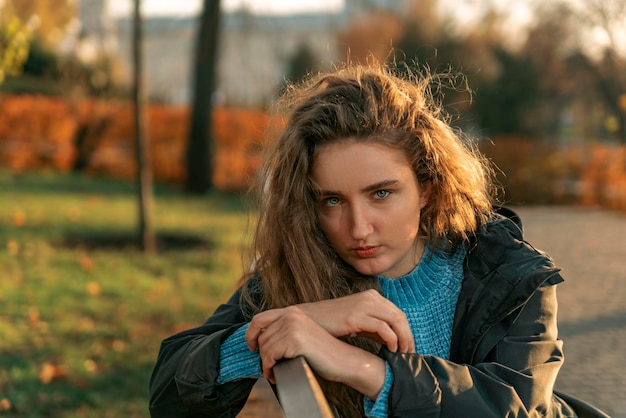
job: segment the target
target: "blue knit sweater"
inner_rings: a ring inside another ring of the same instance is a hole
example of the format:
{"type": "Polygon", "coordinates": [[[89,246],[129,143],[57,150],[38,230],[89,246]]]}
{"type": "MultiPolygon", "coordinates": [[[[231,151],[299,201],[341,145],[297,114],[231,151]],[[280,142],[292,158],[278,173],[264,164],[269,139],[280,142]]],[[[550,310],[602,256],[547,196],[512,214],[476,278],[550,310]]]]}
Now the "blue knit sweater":
{"type": "MultiPolygon", "coordinates": [[[[378,278],[384,296],[398,306],[406,315],[415,340],[415,348],[417,353],[448,359],[449,355],[453,320],[455,309],[463,278],[463,262],[467,250],[466,246],[461,246],[452,254],[441,251],[433,251],[427,247],[420,262],[413,271],[399,278],[393,279],[382,276],[378,278]]],[[[220,384],[244,378],[262,378],[262,373],[258,350],[251,352],[247,347],[245,340],[246,324],[237,330],[222,344],[220,354],[220,373],[217,383],[220,384]]],[[[387,416],[389,391],[393,383],[393,373],[387,364],[384,385],[376,400],[365,399],[365,409],[367,417],[382,418],[387,416]]]]}

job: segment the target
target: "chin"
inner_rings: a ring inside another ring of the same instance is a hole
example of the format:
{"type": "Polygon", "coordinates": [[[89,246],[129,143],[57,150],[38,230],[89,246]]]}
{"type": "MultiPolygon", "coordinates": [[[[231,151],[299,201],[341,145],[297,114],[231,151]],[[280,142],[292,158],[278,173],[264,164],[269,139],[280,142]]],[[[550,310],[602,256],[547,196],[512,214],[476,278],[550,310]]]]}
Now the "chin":
{"type": "Polygon", "coordinates": [[[356,263],[353,267],[360,273],[364,275],[383,275],[383,274],[387,269],[383,267],[378,266],[364,265],[359,265],[359,263],[356,263]]]}

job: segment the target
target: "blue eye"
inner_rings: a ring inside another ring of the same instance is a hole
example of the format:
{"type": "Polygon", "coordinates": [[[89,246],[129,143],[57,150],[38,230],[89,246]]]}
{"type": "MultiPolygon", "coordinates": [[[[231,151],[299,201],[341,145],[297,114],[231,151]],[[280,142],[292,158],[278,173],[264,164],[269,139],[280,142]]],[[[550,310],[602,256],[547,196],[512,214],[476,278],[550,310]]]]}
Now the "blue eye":
{"type": "Polygon", "coordinates": [[[391,192],[388,190],[379,190],[374,193],[376,199],[384,199],[389,196],[391,192]]]}
{"type": "Polygon", "coordinates": [[[325,199],[324,199],[323,203],[327,206],[335,206],[339,204],[340,204],[340,200],[336,197],[329,197],[325,199]]]}

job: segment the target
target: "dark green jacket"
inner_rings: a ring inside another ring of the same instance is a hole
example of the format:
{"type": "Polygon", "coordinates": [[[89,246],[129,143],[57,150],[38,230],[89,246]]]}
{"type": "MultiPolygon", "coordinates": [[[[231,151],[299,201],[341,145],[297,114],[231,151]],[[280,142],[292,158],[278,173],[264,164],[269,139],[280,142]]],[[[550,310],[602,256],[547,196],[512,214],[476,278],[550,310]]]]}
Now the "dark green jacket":
{"type": "MultiPolygon", "coordinates": [[[[575,417],[573,411],[558,397],[553,394],[553,386],[563,361],[562,344],[557,335],[556,313],[557,309],[556,286],[562,279],[550,258],[523,240],[521,226],[516,215],[509,212],[479,230],[470,244],[465,263],[465,275],[455,314],[450,360],[417,354],[396,354],[383,349],[380,355],[387,360],[393,369],[394,381],[389,398],[389,417],[524,417],[528,416],[575,417]]],[[[251,380],[216,385],[219,369],[219,353],[221,342],[246,321],[240,305],[239,290],[225,304],[221,305],[203,326],[173,336],[163,341],[150,384],[150,410],[152,417],[235,417],[243,406],[255,381],[251,380]]]]}

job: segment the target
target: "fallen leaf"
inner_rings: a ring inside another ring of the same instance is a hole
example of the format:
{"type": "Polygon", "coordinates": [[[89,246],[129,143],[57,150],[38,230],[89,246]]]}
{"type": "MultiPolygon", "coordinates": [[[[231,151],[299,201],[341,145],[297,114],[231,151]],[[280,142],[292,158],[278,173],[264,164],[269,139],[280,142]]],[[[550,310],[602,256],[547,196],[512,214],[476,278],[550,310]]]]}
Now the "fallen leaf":
{"type": "Polygon", "coordinates": [[[54,364],[47,362],[42,365],[42,367],[39,375],[39,379],[42,384],[48,384],[54,380],[66,377],[67,373],[66,369],[62,366],[54,364]]]}
{"type": "Polygon", "coordinates": [[[82,270],[87,271],[87,272],[92,270],[94,266],[94,262],[93,261],[89,256],[85,255],[84,255],[79,259],[79,264],[82,270]]]}
{"type": "Polygon", "coordinates": [[[112,345],[112,349],[117,352],[123,352],[125,349],[126,345],[124,341],[117,339],[113,341],[112,345]]]}
{"type": "Polygon", "coordinates": [[[20,248],[20,243],[13,239],[10,239],[7,243],[7,249],[8,253],[12,256],[16,256],[19,254],[20,248]]]}
{"type": "Polygon", "coordinates": [[[79,210],[76,208],[71,208],[66,211],[65,215],[68,220],[74,222],[78,220],[79,220],[81,214],[79,210]]]}
{"type": "Polygon", "coordinates": [[[27,218],[25,213],[24,212],[20,210],[16,210],[13,214],[13,222],[14,226],[18,227],[22,227],[26,225],[27,218]]]}
{"type": "Polygon", "coordinates": [[[32,306],[28,308],[28,321],[31,326],[36,326],[40,321],[40,315],[39,310],[35,307],[32,306]]]}
{"type": "Polygon", "coordinates": [[[90,373],[95,373],[97,369],[97,365],[95,361],[91,359],[87,359],[84,363],[85,370],[90,373]]]}
{"type": "Polygon", "coordinates": [[[1,398],[3,399],[0,399],[0,411],[9,411],[11,408],[12,406],[11,401],[5,398],[1,398]]]}
{"type": "Polygon", "coordinates": [[[96,282],[92,281],[87,284],[86,289],[88,295],[95,297],[100,295],[101,293],[101,286],[96,282]]]}
{"type": "Polygon", "coordinates": [[[78,320],[78,321],[76,326],[78,330],[83,331],[91,331],[96,328],[95,327],[95,323],[91,318],[87,317],[83,317],[78,320]]]}

